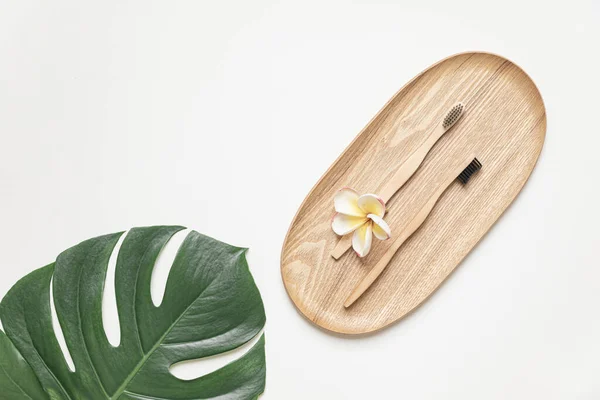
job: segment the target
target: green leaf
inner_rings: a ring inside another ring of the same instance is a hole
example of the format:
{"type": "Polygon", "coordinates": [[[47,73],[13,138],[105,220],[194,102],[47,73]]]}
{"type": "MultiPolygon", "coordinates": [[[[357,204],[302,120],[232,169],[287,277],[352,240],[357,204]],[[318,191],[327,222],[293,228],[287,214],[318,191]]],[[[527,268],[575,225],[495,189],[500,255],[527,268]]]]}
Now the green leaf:
{"type": "Polygon", "coordinates": [[[0,330],[0,398],[15,399],[223,399],[255,399],[264,391],[265,379],[264,336],[244,356],[218,370],[194,380],[180,380],[169,372],[169,367],[177,362],[216,355],[239,347],[259,334],[265,323],[264,307],[258,290],[248,269],[244,249],[228,245],[193,231],[188,234],[176,256],[168,278],[162,303],[157,308],[152,302],[150,288],[152,270],[161,250],[173,235],[184,228],[161,226],[131,229],[124,239],[118,255],[115,274],[115,288],[121,333],[120,345],[113,347],[107,339],[102,320],[102,297],[109,258],[122,233],[113,234],[90,239],[63,252],[54,263],[30,273],[13,286],[0,304],[0,316],[6,335],[0,330]],[[52,327],[50,296],[51,282],[54,303],[62,331],[76,370],[70,371],[52,327]]]}
{"type": "Polygon", "coordinates": [[[17,400],[22,399],[29,399],[46,398],[44,391],[36,377],[33,371],[17,350],[12,343],[7,337],[4,332],[0,331],[0,387],[2,391],[0,394],[4,398],[17,400]]]}

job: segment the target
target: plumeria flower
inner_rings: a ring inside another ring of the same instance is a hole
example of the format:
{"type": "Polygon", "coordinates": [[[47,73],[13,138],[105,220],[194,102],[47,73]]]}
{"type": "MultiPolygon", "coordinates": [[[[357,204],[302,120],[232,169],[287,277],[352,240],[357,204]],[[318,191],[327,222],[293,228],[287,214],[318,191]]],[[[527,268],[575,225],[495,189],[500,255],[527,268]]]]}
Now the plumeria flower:
{"type": "Polygon", "coordinates": [[[372,194],[365,194],[360,196],[355,190],[348,188],[344,188],[339,191],[334,198],[335,214],[332,221],[332,229],[338,235],[342,236],[353,232],[352,246],[359,257],[364,257],[369,253],[371,246],[373,235],[381,240],[385,240],[389,239],[391,235],[391,231],[388,225],[383,219],[386,210],[384,201],[379,196],[372,194]]]}

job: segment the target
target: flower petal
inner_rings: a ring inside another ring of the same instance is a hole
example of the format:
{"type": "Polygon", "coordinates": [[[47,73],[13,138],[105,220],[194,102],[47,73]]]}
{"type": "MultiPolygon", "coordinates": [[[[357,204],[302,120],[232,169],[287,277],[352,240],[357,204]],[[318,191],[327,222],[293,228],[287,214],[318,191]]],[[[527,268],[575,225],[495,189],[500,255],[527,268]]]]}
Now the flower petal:
{"type": "Polygon", "coordinates": [[[357,202],[360,209],[364,211],[365,214],[374,214],[382,218],[385,213],[385,204],[383,200],[379,196],[372,194],[364,194],[358,198],[357,202]]]}
{"type": "Polygon", "coordinates": [[[355,230],[370,220],[366,217],[361,217],[351,216],[339,213],[336,213],[333,218],[332,223],[332,228],[334,232],[338,235],[345,235],[355,230]]]}
{"type": "Polygon", "coordinates": [[[360,227],[354,232],[353,237],[352,244],[353,248],[359,257],[365,257],[369,252],[371,247],[372,239],[372,224],[369,220],[369,222],[364,224],[360,227]]]}
{"type": "Polygon", "coordinates": [[[378,239],[383,240],[388,240],[391,236],[391,230],[389,226],[383,219],[376,215],[372,214],[368,214],[368,218],[372,219],[373,225],[373,233],[378,239]]]}
{"type": "Polygon", "coordinates": [[[357,192],[350,188],[344,188],[337,192],[334,198],[334,204],[336,212],[352,216],[358,216],[363,217],[367,214],[361,210],[358,206],[358,200],[359,196],[357,192]]]}

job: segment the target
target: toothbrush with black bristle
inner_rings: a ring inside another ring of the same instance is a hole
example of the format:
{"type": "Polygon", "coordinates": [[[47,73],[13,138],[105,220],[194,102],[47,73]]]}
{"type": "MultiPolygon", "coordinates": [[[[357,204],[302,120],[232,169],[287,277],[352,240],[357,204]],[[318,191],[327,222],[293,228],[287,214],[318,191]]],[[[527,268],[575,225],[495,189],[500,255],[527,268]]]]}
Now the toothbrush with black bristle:
{"type": "MultiPolygon", "coordinates": [[[[378,194],[386,204],[390,199],[405,183],[416,171],[422,163],[428,153],[438,140],[455,125],[464,113],[465,107],[462,102],[458,102],[448,111],[443,119],[422,145],[413,152],[399,167],[391,179],[387,182],[378,194]]],[[[348,235],[340,239],[331,253],[332,257],[337,260],[351,247],[351,239],[352,235],[348,235]]]]}
{"type": "Polygon", "coordinates": [[[471,176],[481,169],[482,165],[477,158],[471,156],[457,168],[456,172],[449,174],[450,179],[443,184],[439,186],[434,194],[416,214],[405,228],[400,233],[379,261],[369,272],[355,288],[344,304],[346,308],[352,305],[372,284],[381,274],[402,244],[421,226],[437,202],[444,192],[452,183],[457,178],[464,186],[470,180],[471,176]]]}

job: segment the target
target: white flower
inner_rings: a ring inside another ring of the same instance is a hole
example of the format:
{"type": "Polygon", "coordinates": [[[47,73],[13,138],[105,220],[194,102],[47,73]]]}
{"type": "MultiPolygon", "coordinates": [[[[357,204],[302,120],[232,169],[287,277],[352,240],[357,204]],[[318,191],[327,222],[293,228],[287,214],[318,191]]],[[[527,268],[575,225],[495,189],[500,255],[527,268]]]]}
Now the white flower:
{"type": "Polygon", "coordinates": [[[334,204],[336,212],[332,221],[332,229],[338,235],[342,236],[354,232],[352,240],[352,246],[359,257],[364,257],[369,253],[371,246],[373,235],[381,240],[386,240],[390,238],[391,234],[389,226],[383,219],[385,212],[385,203],[381,198],[373,194],[366,194],[359,196],[355,190],[348,188],[344,188],[337,193],[334,199],[334,204]]]}

